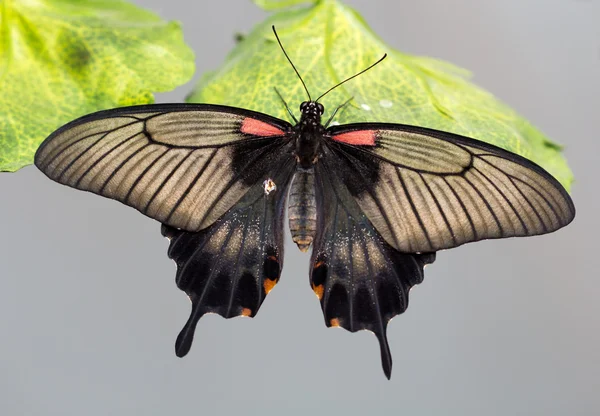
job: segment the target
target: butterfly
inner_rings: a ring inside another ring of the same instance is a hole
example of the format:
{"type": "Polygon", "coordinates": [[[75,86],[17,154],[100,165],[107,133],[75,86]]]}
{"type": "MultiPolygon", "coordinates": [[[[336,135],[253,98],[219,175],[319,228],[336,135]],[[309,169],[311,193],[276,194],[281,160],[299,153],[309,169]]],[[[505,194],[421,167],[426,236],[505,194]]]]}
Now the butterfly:
{"type": "Polygon", "coordinates": [[[378,337],[384,373],[390,379],[392,360],[385,329],[391,318],[406,311],[410,287],[422,282],[424,267],[435,260],[435,252],[478,240],[550,233],[572,222],[575,214],[574,204],[562,185],[540,166],[520,156],[487,143],[459,135],[416,126],[382,123],[330,125],[334,115],[350,101],[337,108],[327,122],[322,124],[323,106],[318,100],[334,88],[373,67],[384,58],[313,100],[273,29],[281,48],[300,79],[309,98],[300,105],[300,119],[284,104],[295,124],[265,114],[236,107],[206,104],[162,104],[125,107],[97,112],[70,122],[50,135],[37,150],[34,164],[53,181],[119,201],[162,223],[162,234],[171,240],[167,255],[177,263],[176,283],[191,298],[192,312],[176,341],[176,354],[181,357],[189,352],[198,320],[208,312],[226,317],[254,316],[281,276],[283,261],[283,232],[286,203],[292,239],[303,252],[311,248],[310,283],[322,306],[326,325],[354,331],[370,330],[378,337]]]}

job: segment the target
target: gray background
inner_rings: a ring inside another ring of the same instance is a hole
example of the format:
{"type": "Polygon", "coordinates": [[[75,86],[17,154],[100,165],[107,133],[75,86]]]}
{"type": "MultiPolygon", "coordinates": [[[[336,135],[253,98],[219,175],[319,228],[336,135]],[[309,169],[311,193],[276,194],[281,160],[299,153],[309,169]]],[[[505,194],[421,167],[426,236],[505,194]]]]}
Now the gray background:
{"type": "MultiPolygon", "coordinates": [[[[391,382],[383,377],[376,339],[372,335],[325,328],[318,302],[308,284],[308,257],[289,244],[281,282],[265,302],[257,318],[225,320],[211,314],[200,322],[192,351],[184,360],[174,357],[174,338],[187,318],[190,304],[174,283],[175,265],[166,257],[167,241],[160,236],[158,224],[115,202],[52,183],[31,166],[15,174],[1,174],[0,303],[0,415],[47,415],[308,414],[357,414],[390,412],[409,415],[597,415],[600,405],[599,282],[596,261],[599,232],[598,222],[600,55],[600,2],[596,0],[439,0],[399,1],[348,0],[392,48],[442,58],[474,71],[475,81],[503,99],[553,138],[567,146],[566,155],[578,179],[572,191],[578,212],[574,224],[552,235],[474,244],[438,254],[437,262],[427,269],[425,282],[412,291],[410,309],[392,322],[388,332],[395,362],[391,382]]],[[[186,38],[197,54],[197,75],[218,66],[233,45],[233,32],[247,31],[267,15],[248,1],[135,0],[166,18],[182,20],[186,38]]],[[[195,81],[157,98],[161,101],[181,101],[195,81]]]]}

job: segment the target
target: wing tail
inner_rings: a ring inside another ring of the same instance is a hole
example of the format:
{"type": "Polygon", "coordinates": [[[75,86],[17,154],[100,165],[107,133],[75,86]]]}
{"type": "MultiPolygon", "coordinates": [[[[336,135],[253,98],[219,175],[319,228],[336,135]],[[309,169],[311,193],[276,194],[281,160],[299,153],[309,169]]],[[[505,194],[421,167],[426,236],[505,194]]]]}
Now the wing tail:
{"type": "Polygon", "coordinates": [[[162,234],[170,239],[168,254],[177,264],[176,282],[179,288],[187,293],[192,303],[192,310],[189,318],[176,340],[176,354],[181,357],[187,354],[191,346],[196,325],[202,316],[208,313],[215,313],[225,318],[241,316],[254,317],[258,311],[265,297],[278,281],[281,273],[283,261],[283,225],[285,198],[291,175],[291,168],[282,166],[275,177],[271,178],[278,186],[277,190],[266,194],[261,183],[256,184],[237,204],[211,226],[199,232],[190,232],[163,225],[162,234]]]}
{"type": "Polygon", "coordinates": [[[395,316],[404,312],[408,306],[408,295],[411,287],[423,281],[423,267],[435,259],[435,253],[417,254],[406,254],[398,252],[386,242],[370,223],[336,175],[325,162],[320,165],[317,177],[317,204],[320,215],[311,262],[311,284],[321,304],[327,326],[344,328],[351,332],[369,330],[375,334],[379,342],[383,369],[387,378],[391,377],[392,359],[386,335],[387,324],[395,316]]]}

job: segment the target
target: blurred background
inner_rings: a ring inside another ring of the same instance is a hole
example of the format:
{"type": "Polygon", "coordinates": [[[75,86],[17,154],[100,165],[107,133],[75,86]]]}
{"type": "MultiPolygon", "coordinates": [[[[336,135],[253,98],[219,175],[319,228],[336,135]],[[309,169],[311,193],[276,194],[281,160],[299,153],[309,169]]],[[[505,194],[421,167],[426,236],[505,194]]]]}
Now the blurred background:
{"type": "MultiPolygon", "coordinates": [[[[600,2],[596,0],[422,0],[417,1],[347,0],[389,45],[404,52],[441,58],[473,71],[475,82],[493,93],[566,148],[565,153],[576,178],[572,192],[578,214],[573,224],[554,234],[532,238],[482,242],[439,253],[436,262],[427,268],[424,283],[412,289],[409,310],[391,322],[388,333],[395,364],[391,382],[382,374],[378,344],[372,333],[326,329],[318,302],[308,283],[309,255],[300,253],[288,239],[283,276],[255,319],[224,319],[210,314],[200,321],[192,351],[183,360],[174,356],[174,340],[189,315],[190,302],[174,284],[175,264],[166,257],[168,241],[161,237],[159,224],[116,202],[52,183],[32,166],[13,174],[0,174],[0,415],[80,415],[251,414],[272,415],[339,414],[474,415],[597,415],[600,408],[599,274],[594,260],[599,239],[599,177],[600,2]]],[[[136,4],[182,22],[186,41],[196,52],[197,71],[193,81],[168,94],[158,94],[157,102],[182,101],[203,72],[217,68],[234,45],[234,33],[245,33],[268,15],[246,0],[189,2],[184,0],[134,0],[136,4]]]]}

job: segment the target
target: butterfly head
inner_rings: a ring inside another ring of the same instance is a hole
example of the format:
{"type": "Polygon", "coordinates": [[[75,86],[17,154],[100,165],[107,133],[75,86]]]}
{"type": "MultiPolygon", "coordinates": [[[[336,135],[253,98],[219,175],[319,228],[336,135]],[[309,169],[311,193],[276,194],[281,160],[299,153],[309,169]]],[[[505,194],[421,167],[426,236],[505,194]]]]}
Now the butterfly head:
{"type": "Polygon", "coordinates": [[[303,120],[305,123],[320,124],[321,118],[323,114],[324,110],[324,106],[320,103],[313,101],[306,101],[301,103],[300,107],[301,115],[301,124],[303,120]]]}

